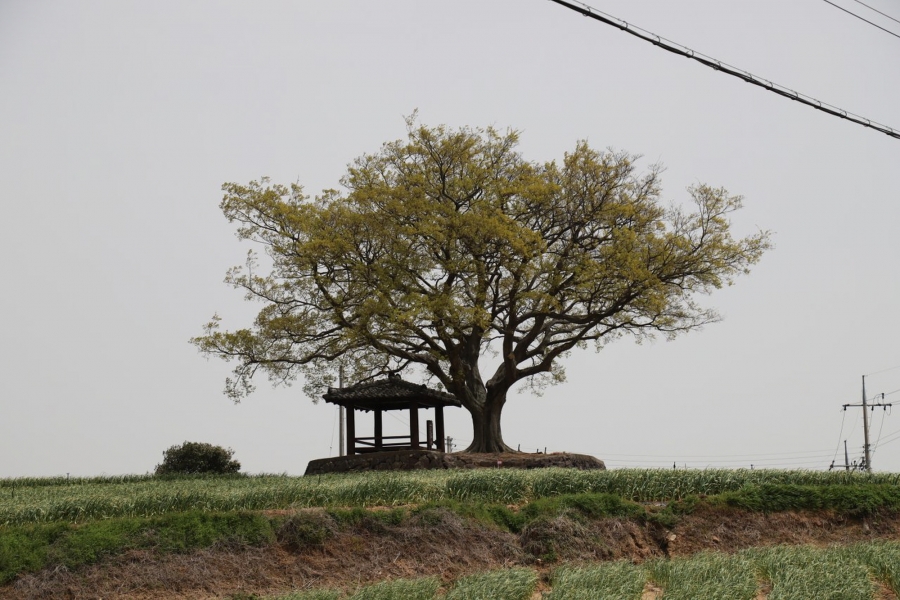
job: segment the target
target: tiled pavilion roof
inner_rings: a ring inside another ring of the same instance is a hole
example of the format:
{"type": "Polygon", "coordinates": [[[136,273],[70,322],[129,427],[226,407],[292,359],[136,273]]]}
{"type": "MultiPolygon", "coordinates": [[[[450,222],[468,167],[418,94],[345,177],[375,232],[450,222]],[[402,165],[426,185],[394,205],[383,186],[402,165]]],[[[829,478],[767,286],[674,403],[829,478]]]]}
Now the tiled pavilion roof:
{"type": "Polygon", "coordinates": [[[352,406],[356,409],[368,411],[376,409],[387,410],[408,409],[412,401],[422,408],[427,408],[441,406],[461,406],[460,402],[452,395],[448,393],[431,389],[425,386],[402,380],[398,375],[386,379],[364,383],[344,388],[329,388],[327,393],[323,395],[324,401],[344,406],[352,406]]]}

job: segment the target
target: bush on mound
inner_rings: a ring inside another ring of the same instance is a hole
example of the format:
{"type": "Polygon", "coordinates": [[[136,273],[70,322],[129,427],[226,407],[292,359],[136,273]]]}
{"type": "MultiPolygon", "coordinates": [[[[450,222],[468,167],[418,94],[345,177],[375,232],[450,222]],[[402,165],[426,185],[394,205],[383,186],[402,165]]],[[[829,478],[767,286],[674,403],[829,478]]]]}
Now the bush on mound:
{"type": "Polygon", "coordinates": [[[163,452],[164,461],[155,467],[155,475],[190,474],[234,474],[239,472],[241,464],[232,458],[234,451],[210,444],[185,441],[181,446],[173,446],[163,452]]]}

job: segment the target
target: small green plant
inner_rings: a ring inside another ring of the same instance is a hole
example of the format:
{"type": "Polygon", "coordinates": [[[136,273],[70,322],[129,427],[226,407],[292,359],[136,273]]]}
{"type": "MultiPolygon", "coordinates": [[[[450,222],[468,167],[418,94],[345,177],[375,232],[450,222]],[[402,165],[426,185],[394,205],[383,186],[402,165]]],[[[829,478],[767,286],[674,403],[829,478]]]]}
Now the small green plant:
{"type": "Polygon", "coordinates": [[[163,452],[164,461],[155,467],[155,475],[192,474],[234,474],[239,472],[241,466],[239,462],[231,458],[235,451],[206,443],[186,442],[179,446],[173,446],[163,452]]]}
{"type": "Polygon", "coordinates": [[[571,558],[577,556],[582,552],[589,552],[596,544],[594,537],[586,524],[565,515],[560,515],[555,517],[542,516],[529,523],[522,531],[520,535],[520,542],[523,549],[529,554],[546,563],[551,563],[563,558],[571,558]]]}
{"type": "Polygon", "coordinates": [[[881,581],[893,591],[895,595],[900,595],[900,546],[897,542],[881,541],[857,544],[843,549],[842,551],[848,560],[855,560],[867,566],[871,574],[881,581]]]}
{"type": "Polygon", "coordinates": [[[563,567],[554,571],[551,578],[552,592],[549,598],[553,600],[595,600],[599,598],[613,598],[625,600],[640,600],[646,580],[646,575],[644,569],[627,561],[618,561],[594,566],[578,567],[563,567]]]}
{"type": "Polygon", "coordinates": [[[390,581],[385,581],[364,587],[351,596],[349,600],[432,600],[436,594],[441,583],[435,576],[416,579],[401,579],[390,581]]]}
{"type": "Polygon", "coordinates": [[[321,590],[313,590],[298,592],[294,592],[284,595],[276,596],[270,600],[338,600],[342,596],[340,591],[323,589],[321,590]]]}
{"type": "Polygon", "coordinates": [[[665,590],[664,597],[670,600],[695,600],[699,598],[715,598],[719,600],[752,600],[757,597],[757,580],[754,565],[743,556],[712,552],[703,552],[689,558],[663,559],[650,562],[645,566],[652,580],[665,590]]]}
{"type": "Polygon", "coordinates": [[[875,587],[867,567],[840,548],[817,548],[806,546],[777,546],[768,548],[755,548],[744,551],[741,555],[755,564],[760,574],[774,586],[768,597],[769,600],[869,600],[874,596],[875,587]]]}

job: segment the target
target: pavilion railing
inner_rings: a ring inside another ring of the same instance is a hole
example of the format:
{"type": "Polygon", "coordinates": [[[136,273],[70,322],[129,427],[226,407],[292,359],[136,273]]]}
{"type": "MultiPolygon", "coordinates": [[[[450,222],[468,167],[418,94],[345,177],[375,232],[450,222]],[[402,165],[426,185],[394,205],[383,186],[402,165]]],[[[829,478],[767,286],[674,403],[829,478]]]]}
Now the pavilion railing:
{"type": "MultiPolygon", "coordinates": [[[[356,453],[365,453],[413,449],[411,436],[407,435],[399,435],[395,436],[382,436],[382,443],[380,448],[376,446],[376,436],[358,437],[354,438],[356,446],[356,453]]],[[[418,448],[431,450],[437,449],[437,445],[434,441],[429,445],[426,440],[420,440],[418,448]]]]}

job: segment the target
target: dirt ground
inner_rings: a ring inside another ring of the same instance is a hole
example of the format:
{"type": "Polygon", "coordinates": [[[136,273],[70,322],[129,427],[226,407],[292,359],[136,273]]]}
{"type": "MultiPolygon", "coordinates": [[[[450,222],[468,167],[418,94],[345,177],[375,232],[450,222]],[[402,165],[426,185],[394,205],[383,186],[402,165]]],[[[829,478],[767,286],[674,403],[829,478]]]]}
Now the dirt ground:
{"type": "MultiPolygon", "coordinates": [[[[340,530],[321,545],[292,550],[280,545],[261,548],[223,546],[189,554],[156,556],[151,552],[133,552],[74,572],[58,569],[25,576],[0,589],[0,599],[110,599],[159,600],[224,598],[237,593],[275,594],[300,589],[327,587],[352,589],[359,585],[385,579],[436,575],[447,581],[473,572],[522,565],[539,569],[545,576],[559,564],[626,558],[638,562],[660,556],[684,556],[710,549],[732,552],[748,547],[781,544],[807,544],[822,545],[882,539],[900,539],[900,516],[895,515],[853,520],[830,512],[765,514],[702,508],[669,530],[621,519],[607,519],[590,523],[577,522],[563,517],[533,524],[519,534],[498,531],[468,521],[446,511],[437,522],[412,519],[403,525],[357,526],[340,530]]],[[[644,598],[655,598],[654,590],[647,589],[644,598]]]]}

